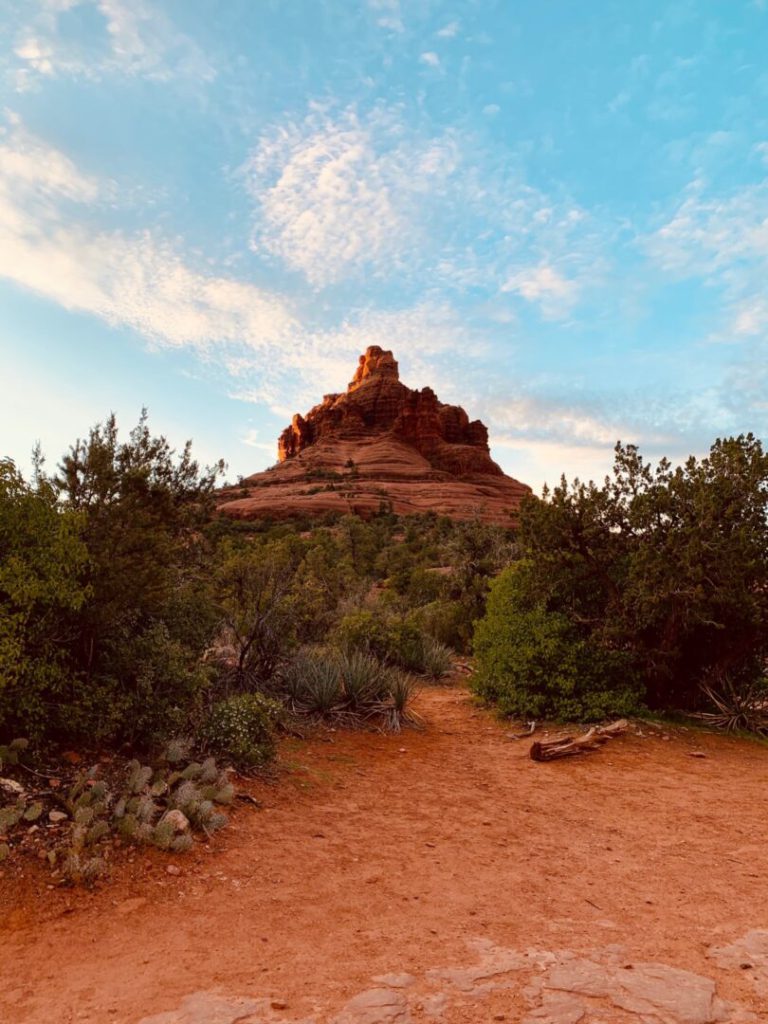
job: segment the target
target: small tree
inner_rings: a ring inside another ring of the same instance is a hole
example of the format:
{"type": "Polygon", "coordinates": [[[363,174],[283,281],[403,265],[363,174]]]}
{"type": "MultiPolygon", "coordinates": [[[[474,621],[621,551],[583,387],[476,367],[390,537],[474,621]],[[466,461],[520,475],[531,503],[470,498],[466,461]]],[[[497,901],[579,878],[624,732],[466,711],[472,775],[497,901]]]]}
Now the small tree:
{"type": "Polygon", "coordinates": [[[78,440],[62,460],[59,477],[50,485],[59,493],[62,510],[82,520],[82,537],[88,552],[85,579],[88,596],[73,620],[68,652],[74,681],[67,698],[65,733],[84,734],[102,741],[119,739],[146,740],[180,723],[205,682],[198,661],[213,628],[209,602],[204,599],[206,585],[201,528],[211,514],[215,484],[224,467],[223,462],[202,471],[192,456],[189,441],[178,457],[164,437],[150,434],[145,409],[126,441],[120,441],[114,415],[92,429],[86,440],[78,440]],[[193,605],[196,619],[204,628],[194,628],[184,606],[193,605]]]}
{"type": "Polygon", "coordinates": [[[10,460],[0,460],[0,738],[11,739],[14,734],[35,737],[43,732],[70,677],[71,667],[66,656],[68,644],[73,638],[73,616],[81,610],[88,596],[84,580],[88,554],[81,537],[83,522],[79,514],[58,509],[55,489],[39,474],[34,486],[27,483],[10,460]]]}
{"type": "Polygon", "coordinates": [[[705,459],[690,458],[677,469],[663,459],[655,469],[642,459],[636,447],[617,444],[613,476],[601,486],[565,481],[541,499],[527,498],[521,510],[520,545],[529,562],[528,591],[540,611],[564,617],[573,635],[596,650],[628,657],[644,686],[645,698],[651,706],[693,708],[699,703],[701,682],[714,674],[752,681],[764,671],[768,653],[768,456],[752,434],[716,441],[705,459]]]}

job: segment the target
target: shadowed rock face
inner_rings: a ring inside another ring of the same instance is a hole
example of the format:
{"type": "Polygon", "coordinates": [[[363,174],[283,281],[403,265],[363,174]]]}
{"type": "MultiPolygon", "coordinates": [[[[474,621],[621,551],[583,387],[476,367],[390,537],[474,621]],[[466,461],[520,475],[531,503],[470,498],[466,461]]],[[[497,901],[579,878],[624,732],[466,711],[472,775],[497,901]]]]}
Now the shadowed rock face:
{"type": "Polygon", "coordinates": [[[397,362],[391,352],[372,345],[363,354],[346,392],[328,395],[305,416],[297,414],[278,440],[278,465],[269,471],[247,478],[241,487],[222,492],[225,500],[221,510],[237,518],[278,517],[335,510],[371,514],[384,504],[399,514],[433,511],[459,518],[478,516],[485,521],[511,524],[521,498],[530,488],[506,476],[490,456],[487,429],[480,420],[470,421],[463,408],[442,403],[431,389],[411,390],[400,381],[397,362]]]}

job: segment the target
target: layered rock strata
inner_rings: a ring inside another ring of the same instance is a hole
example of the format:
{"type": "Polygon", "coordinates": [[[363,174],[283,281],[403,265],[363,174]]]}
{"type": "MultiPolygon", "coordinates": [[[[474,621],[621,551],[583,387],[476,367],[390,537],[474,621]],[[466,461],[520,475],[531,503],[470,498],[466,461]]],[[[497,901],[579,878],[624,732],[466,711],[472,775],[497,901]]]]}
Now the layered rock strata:
{"type": "Polygon", "coordinates": [[[487,428],[478,420],[471,421],[463,408],[442,403],[431,389],[411,390],[399,380],[398,365],[391,352],[373,345],[366,350],[345,393],[329,394],[305,416],[297,414],[278,440],[278,464],[270,470],[246,478],[239,486],[222,491],[222,512],[238,518],[282,517],[338,511],[370,515],[385,506],[398,514],[433,511],[456,518],[478,518],[490,522],[512,525],[520,500],[531,488],[505,475],[489,454],[487,428]]]}

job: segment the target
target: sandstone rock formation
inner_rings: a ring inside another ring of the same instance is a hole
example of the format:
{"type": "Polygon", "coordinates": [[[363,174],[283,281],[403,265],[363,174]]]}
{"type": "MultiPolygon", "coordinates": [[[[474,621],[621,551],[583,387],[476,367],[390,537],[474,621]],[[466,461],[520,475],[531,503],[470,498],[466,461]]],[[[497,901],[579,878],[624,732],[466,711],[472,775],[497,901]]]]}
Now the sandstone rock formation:
{"type": "Polygon", "coordinates": [[[332,511],[372,514],[384,507],[400,514],[432,511],[458,518],[473,518],[506,525],[513,523],[520,500],[531,489],[504,474],[490,456],[487,429],[480,420],[470,421],[463,408],[442,403],[431,389],[411,390],[399,380],[398,364],[390,352],[373,345],[366,350],[345,393],[328,395],[305,416],[297,414],[278,440],[278,466],[245,479],[240,486],[222,491],[222,512],[237,518],[283,517],[332,511]]]}

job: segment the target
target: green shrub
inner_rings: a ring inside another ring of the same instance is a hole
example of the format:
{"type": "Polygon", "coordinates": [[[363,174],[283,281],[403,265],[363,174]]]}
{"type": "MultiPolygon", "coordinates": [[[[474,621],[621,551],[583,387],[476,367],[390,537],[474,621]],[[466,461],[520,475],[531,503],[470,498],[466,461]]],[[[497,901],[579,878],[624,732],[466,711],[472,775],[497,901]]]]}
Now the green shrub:
{"type": "Polygon", "coordinates": [[[371,654],[358,650],[352,650],[345,652],[340,652],[335,659],[342,694],[351,710],[362,709],[386,696],[390,683],[391,672],[371,654]]]}
{"type": "Polygon", "coordinates": [[[467,609],[460,600],[439,599],[417,608],[410,612],[408,619],[421,631],[447,647],[459,651],[468,650],[468,642],[471,638],[472,618],[478,616],[467,609]]]}
{"type": "Polygon", "coordinates": [[[454,655],[451,649],[432,637],[425,635],[422,639],[422,670],[425,675],[435,679],[439,679],[450,673],[453,667],[454,655]]]}
{"type": "Polygon", "coordinates": [[[342,690],[337,658],[323,649],[306,649],[299,652],[292,662],[287,666],[282,675],[279,691],[287,700],[291,710],[301,713],[324,716],[329,715],[340,708],[342,697],[342,690]]]}
{"type": "Polygon", "coordinates": [[[415,688],[415,680],[395,667],[381,662],[369,652],[354,649],[340,650],[318,648],[302,650],[282,674],[282,694],[293,711],[328,718],[340,717],[346,723],[358,723],[375,718],[393,731],[399,731],[403,723],[417,720],[407,708],[415,688]]]}
{"type": "Polygon", "coordinates": [[[343,652],[364,651],[383,663],[397,667],[407,671],[439,676],[449,670],[452,658],[448,649],[423,632],[413,620],[379,615],[369,611],[360,611],[345,616],[339,624],[334,639],[343,652]]]}
{"type": "Polygon", "coordinates": [[[531,601],[527,589],[527,563],[520,563],[504,571],[492,584],[485,617],[476,624],[474,646],[477,670],[472,685],[480,696],[496,705],[503,714],[526,719],[554,718],[563,721],[590,721],[637,712],[639,704],[639,692],[626,657],[622,653],[604,649],[579,636],[563,614],[551,612],[531,601]]]}
{"type": "Polygon", "coordinates": [[[200,739],[208,749],[231,760],[238,768],[247,769],[263,765],[272,759],[275,753],[274,730],[282,710],[277,702],[259,693],[250,693],[230,697],[214,705],[200,731],[200,739]]]}
{"type": "Polygon", "coordinates": [[[530,590],[541,607],[565,616],[577,638],[590,638],[593,651],[621,651],[634,660],[642,680],[644,700],[655,709],[699,710],[706,699],[701,683],[725,675],[746,695],[765,672],[768,650],[768,456],[758,438],[749,434],[716,440],[705,458],[690,457],[677,468],[664,458],[654,467],[643,459],[635,446],[616,444],[613,474],[602,484],[563,481],[540,499],[529,496],[521,504],[519,542],[530,563],[530,590]]]}

